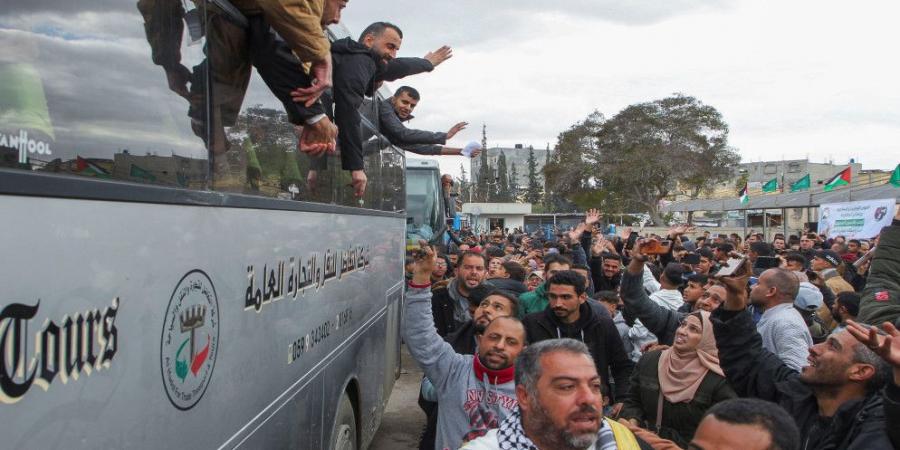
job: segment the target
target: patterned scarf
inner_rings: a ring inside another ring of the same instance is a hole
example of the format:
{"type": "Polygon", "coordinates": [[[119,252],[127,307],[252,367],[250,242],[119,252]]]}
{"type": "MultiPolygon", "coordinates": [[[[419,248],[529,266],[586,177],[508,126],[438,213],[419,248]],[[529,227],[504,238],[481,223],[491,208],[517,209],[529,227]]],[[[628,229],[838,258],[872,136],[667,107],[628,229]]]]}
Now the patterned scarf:
{"type": "MultiPolygon", "coordinates": [[[[502,450],[541,450],[526,436],[522,426],[520,410],[518,408],[501,423],[498,429],[498,434],[499,448],[502,450]]],[[[610,427],[606,423],[605,417],[601,422],[601,426],[598,435],[598,439],[594,446],[595,450],[617,450],[617,446],[614,435],[610,427]]]]}

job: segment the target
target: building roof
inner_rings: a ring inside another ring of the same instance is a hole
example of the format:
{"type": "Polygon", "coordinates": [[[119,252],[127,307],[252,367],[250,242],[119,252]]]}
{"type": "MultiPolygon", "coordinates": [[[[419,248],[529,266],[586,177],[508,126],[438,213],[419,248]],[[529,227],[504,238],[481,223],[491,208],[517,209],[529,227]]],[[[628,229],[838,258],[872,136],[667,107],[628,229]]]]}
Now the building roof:
{"type": "Polygon", "coordinates": [[[900,199],[900,189],[888,184],[856,189],[845,188],[827,192],[818,192],[806,191],[769,195],[751,195],[749,202],[742,205],[737,197],[727,198],[689,200],[670,203],[661,208],[661,212],[720,211],[758,209],[772,209],[806,207],[818,206],[822,204],[866,200],[870,200],[890,198],[900,199]]]}

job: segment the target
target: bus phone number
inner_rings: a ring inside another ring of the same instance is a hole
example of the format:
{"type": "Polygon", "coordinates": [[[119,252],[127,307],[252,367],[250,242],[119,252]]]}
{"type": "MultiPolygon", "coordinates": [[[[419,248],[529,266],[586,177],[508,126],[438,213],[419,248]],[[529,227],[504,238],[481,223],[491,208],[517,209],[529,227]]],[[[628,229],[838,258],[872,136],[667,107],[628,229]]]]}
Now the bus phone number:
{"type": "Polygon", "coordinates": [[[311,351],[317,346],[321,344],[335,332],[346,326],[352,320],[352,308],[348,308],[338,313],[333,319],[330,319],[320,324],[303,336],[291,342],[288,347],[288,366],[299,359],[306,353],[311,351]]]}

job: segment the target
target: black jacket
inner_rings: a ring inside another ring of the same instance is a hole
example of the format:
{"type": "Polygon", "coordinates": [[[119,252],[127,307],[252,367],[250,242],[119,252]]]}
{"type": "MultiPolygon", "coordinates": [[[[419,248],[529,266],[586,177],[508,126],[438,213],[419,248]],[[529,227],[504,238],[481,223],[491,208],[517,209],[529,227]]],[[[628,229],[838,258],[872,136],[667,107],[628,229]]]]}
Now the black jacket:
{"type": "Polygon", "coordinates": [[[491,279],[485,280],[485,284],[490,285],[498,289],[506,291],[518,296],[528,291],[527,286],[523,283],[519,281],[508,278],[495,278],[491,279]]]}
{"type": "MultiPolygon", "coordinates": [[[[364,98],[373,96],[380,81],[392,81],[410,75],[433,70],[433,64],[422,58],[396,58],[386,63],[371,49],[349,38],[345,38],[332,43],[331,50],[333,65],[333,96],[335,121],[339,129],[338,137],[341,151],[342,165],[343,170],[364,170],[362,143],[360,107],[364,98]]],[[[326,104],[326,111],[330,110],[326,104]]]]}
{"type": "Polygon", "coordinates": [[[446,144],[447,132],[433,132],[408,128],[403,124],[404,120],[399,117],[389,98],[379,102],[379,132],[394,145],[411,152],[424,155],[440,155],[442,149],[441,145],[446,144]]]}
{"type": "Polygon", "coordinates": [[[606,291],[617,291],[620,285],[622,275],[621,272],[612,278],[608,278],[603,274],[602,267],[602,259],[598,257],[591,258],[590,268],[591,266],[592,281],[594,286],[595,292],[606,291]]]}
{"type": "Polygon", "coordinates": [[[586,301],[579,308],[580,318],[573,324],[563,324],[550,308],[526,316],[523,321],[526,331],[528,342],[533,343],[548,339],[563,338],[571,338],[584,342],[590,350],[599,373],[606,387],[606,392],[613,392],[610,388],[610,374],[615,381],[615,391],[611,397],[614,402],[622,401],[628,391],[628,385],[634,366],[625,350],[616,326],[610,318],[597,315],[586,301]]]}
{"type": "Polygon", "coordinates": [[[801,434],[801,449],[848,449],[871,450],[892,448],[886,429],[885,411],[882,393],[873,393],[865,397],[845,402],[830,419],[819,417],[817,403],[813,390],[799,379],[799,374],[784,364],[779,357],[764,349],[759,335],[748,311],[735,312],[720,308],[712,313],[713,326],[720,357],[720,364],[731,386],[740,397],[754,397],[778,403],[795,419],[801,434]]]}
{"type": "Polygon", "coordinates": [[[884,395],[884,407],[887,424],[886,428],[891,441],[895,448],[900,448],[900,386],[892,383],[885,388],[884,395]]]}
{"type": "Polygon", "coordinates": [[[456,320],[454,313],[454,300],[450,295],[448,290],[453,284],[448,285],[448,286],[436,289],[432,292],[432,311],[436,328],[439,335],[446,339],[448,335],[459,329],[466,322],[456,320]]]}
{"type": "Polygon", "coordinates": [[[473,320],[469,320],[456,329],[456,330],[445,337],[445,341],[451,344],[456,353],[467,355],[475,355],[477,348],[477,344],[475,340],[475,328],[473,320]]]}

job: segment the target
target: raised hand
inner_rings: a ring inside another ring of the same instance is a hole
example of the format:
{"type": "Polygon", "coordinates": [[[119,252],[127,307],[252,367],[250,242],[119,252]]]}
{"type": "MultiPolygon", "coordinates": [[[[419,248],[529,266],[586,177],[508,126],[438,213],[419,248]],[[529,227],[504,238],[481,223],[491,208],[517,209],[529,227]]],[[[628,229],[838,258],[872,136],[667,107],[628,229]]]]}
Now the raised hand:
{"type": "Polygon", "coordinates": [[[847,331],[859,341],[869,348],[897,370],[900,369],[900,332],[895,326],[888,322],[885,322],[882,327],[887,336],[879,335],[875,326],[870,327],[848,319],[847,324],[847,331]]]}
{"type": "Polygon", "coordinates": [[[585,231],[586,227],[585,223],[579,223],[574,229],[568,232],[569,237],[574,243],[578,243],[582,234],[585,231]]]}
{"type": "Polygon", "coordinates": [[[464,129],[469,124],[466,122],[460,122],[451,127],[450,129],[447,133],[447,135],[446,139],[448,140],[452,138],[454,136],[460,131],[464,129]]]}
{"type": "Polygon", "coordinates": [[[414,255],[415,262],[413,272],[412,283],[418,285],[426,285],[431,283],[431,275],[433,271],[435,256],[434,250],[423,240],[419,240],[419,249],[414,255]]]}
{"type": "Polygon", "coordinates": [[[585,220],[585,224],[590,227],[591,226],[598,223],[600,221],[601,215],[599,209],[589,209],[586,214],[585,220]]]}
{"type": "Polygon", "coordinates": [[[721,276],[716,278],[721,281],[726,289],[726,298],[723,306],[726,310],[737,311],[746,309],[748,298],[747,286],[749,278],[752,273],[752,268],[753,264],[748,259],[744,261],[744,267],[738,270],[739,275],[735,276],[721,276]]]}
{"type": "Polygon", "coordinates": [[[434,51],[427,53],[423,58],[427,60],[432,63],[433,66],[436,67],[443,62],[452,57],[452,49],[448,46],[445,45],[434,51]]]}

